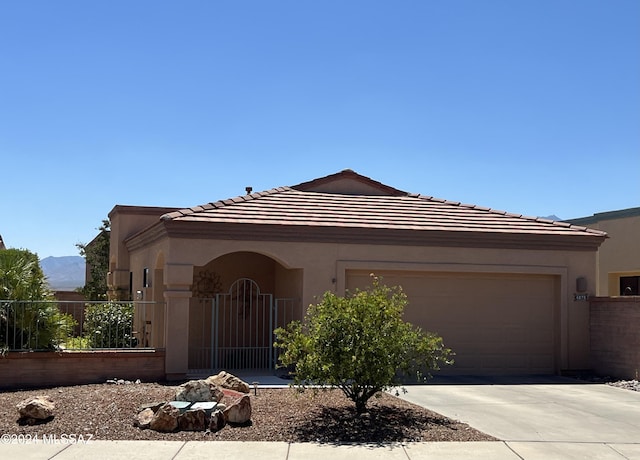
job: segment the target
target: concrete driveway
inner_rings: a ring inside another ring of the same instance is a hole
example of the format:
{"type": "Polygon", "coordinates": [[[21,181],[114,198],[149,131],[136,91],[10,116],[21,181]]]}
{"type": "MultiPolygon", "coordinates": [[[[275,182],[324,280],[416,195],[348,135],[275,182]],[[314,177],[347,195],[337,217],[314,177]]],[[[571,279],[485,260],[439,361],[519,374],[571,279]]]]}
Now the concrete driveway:
{"type": "Polygon", "coordinates": [[[589,384],[566,378],[556,377],[530,377],[514,379],[441,378],[427,385],[407,386],[408,392],[400,397],[453,419],[459,420],[504,442],[522,458],[640,458],[640,392],[621,389],[602,384],[589,384]]]}

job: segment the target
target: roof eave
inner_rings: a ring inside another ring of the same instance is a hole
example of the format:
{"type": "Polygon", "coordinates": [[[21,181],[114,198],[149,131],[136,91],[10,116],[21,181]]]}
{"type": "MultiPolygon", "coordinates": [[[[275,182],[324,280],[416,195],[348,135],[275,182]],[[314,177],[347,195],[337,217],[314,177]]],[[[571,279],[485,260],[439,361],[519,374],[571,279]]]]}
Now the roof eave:
{"type": "Polygon", "coordinates": [[[565,235],[485,232],[469,231],[415,230],[342,227],[323,227],[288,225],[165,221],[164,228],[169,237],[194,239],[195,238],[207,239],[331,243],[354,244],[376,244],[410,246],[431,246],[510,249],[551,250],[596,251],[606,238],[606,234],[569,234],[565,235]]]}

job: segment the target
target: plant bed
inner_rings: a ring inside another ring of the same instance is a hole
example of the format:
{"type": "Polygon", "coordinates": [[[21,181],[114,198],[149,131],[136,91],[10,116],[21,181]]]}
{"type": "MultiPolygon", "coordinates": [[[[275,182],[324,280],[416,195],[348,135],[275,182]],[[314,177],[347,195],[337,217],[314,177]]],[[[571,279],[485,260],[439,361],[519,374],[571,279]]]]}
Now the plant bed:
{"type": "Polygon", "coordinates": [[[144,404],[172,400],[177,387],[151,383],[119,385],[99,384],[6,392],[0,393],[0,433],[12,435],[51,436],[74,435],[95,440],[194,440],[315,442],[330,443],[346,442],[375,443],[421,441],[486,441],[495,439],[468,426],[388,394],[382,394],[371,399],[366,414],[357,415],[351,402],[339,390],[311,391],[300,393],[293,389],[258,389],[257,395],[251,392],[252,415],[251,423],[245,426],[229,426],[218,432],[185,432],[163,433],[133,427],[133,417],[144,404]],[[30,426],[19,424],[16,406],[20,401],[40,395],[50,396],[56,406],[53,419],[46,423],[30,426]]]}

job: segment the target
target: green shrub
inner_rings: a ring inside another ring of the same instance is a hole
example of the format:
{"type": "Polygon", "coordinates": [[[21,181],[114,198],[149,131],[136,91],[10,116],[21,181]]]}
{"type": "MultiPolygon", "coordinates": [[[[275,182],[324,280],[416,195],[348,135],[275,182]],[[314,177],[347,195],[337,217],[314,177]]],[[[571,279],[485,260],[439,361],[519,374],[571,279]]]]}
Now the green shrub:
{"type": "Polygon", "coordinates": [[[137,342],[133,332],[134,304],[128,303],[107,302],[109,303],[92,304],[88,304],[85,309],[85,315],[84,326],[85,336],[88,340],[89,347],[94,348],[127,348],[136,346],[137,342]]]}
{"type": "Polygon", "coordinates": [[[368,400],[377,393],[402,383],[403,378],[411,376],[419,381],[429,377],[429,371],[438,369],[441,364],[451,364],[451,350],[445,347],[441,337],[433,333],[425,332],[402,320],[402,315],[408,299],[399,286],[391,288],[380,284],[379,279],[374,276],[372,288],[341,297],[327,291],[320,303],[309,307],[304,324],[298,321],[292,322],[285,328],[277,328],[275,346],[281,348],[280,364],[294,369],[294,384],[303,389],[310,383],[340,388],[346,396],[354,402],[357,413],[365,412],[368,400]]]}

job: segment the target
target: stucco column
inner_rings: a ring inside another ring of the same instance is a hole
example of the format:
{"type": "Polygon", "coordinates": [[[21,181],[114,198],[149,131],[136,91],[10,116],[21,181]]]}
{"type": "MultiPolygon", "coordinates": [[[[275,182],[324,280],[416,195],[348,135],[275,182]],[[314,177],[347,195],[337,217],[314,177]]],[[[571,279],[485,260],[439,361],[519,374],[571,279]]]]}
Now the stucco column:
{"type": "Polygon", "coordinates": [[[128,300],[129,288],[129,270],[117,269],[107,272],[107,282],[108,290],[107,295],[110,300],[121,300],[125,299],[128,300]]]}
{"type": "Polygon", "coordinates": [[[165,363],[165,372],[167,380],[180,380],[185,378],[188,370],[189,326],[189,309],[190,299],[192,295],[191,288],[193,277],[193,265],[166,264],[164,272],[164,280],[166,288],[164,294],[166,304],[165,315],[165,348],[166,352],[165,363]]]}

